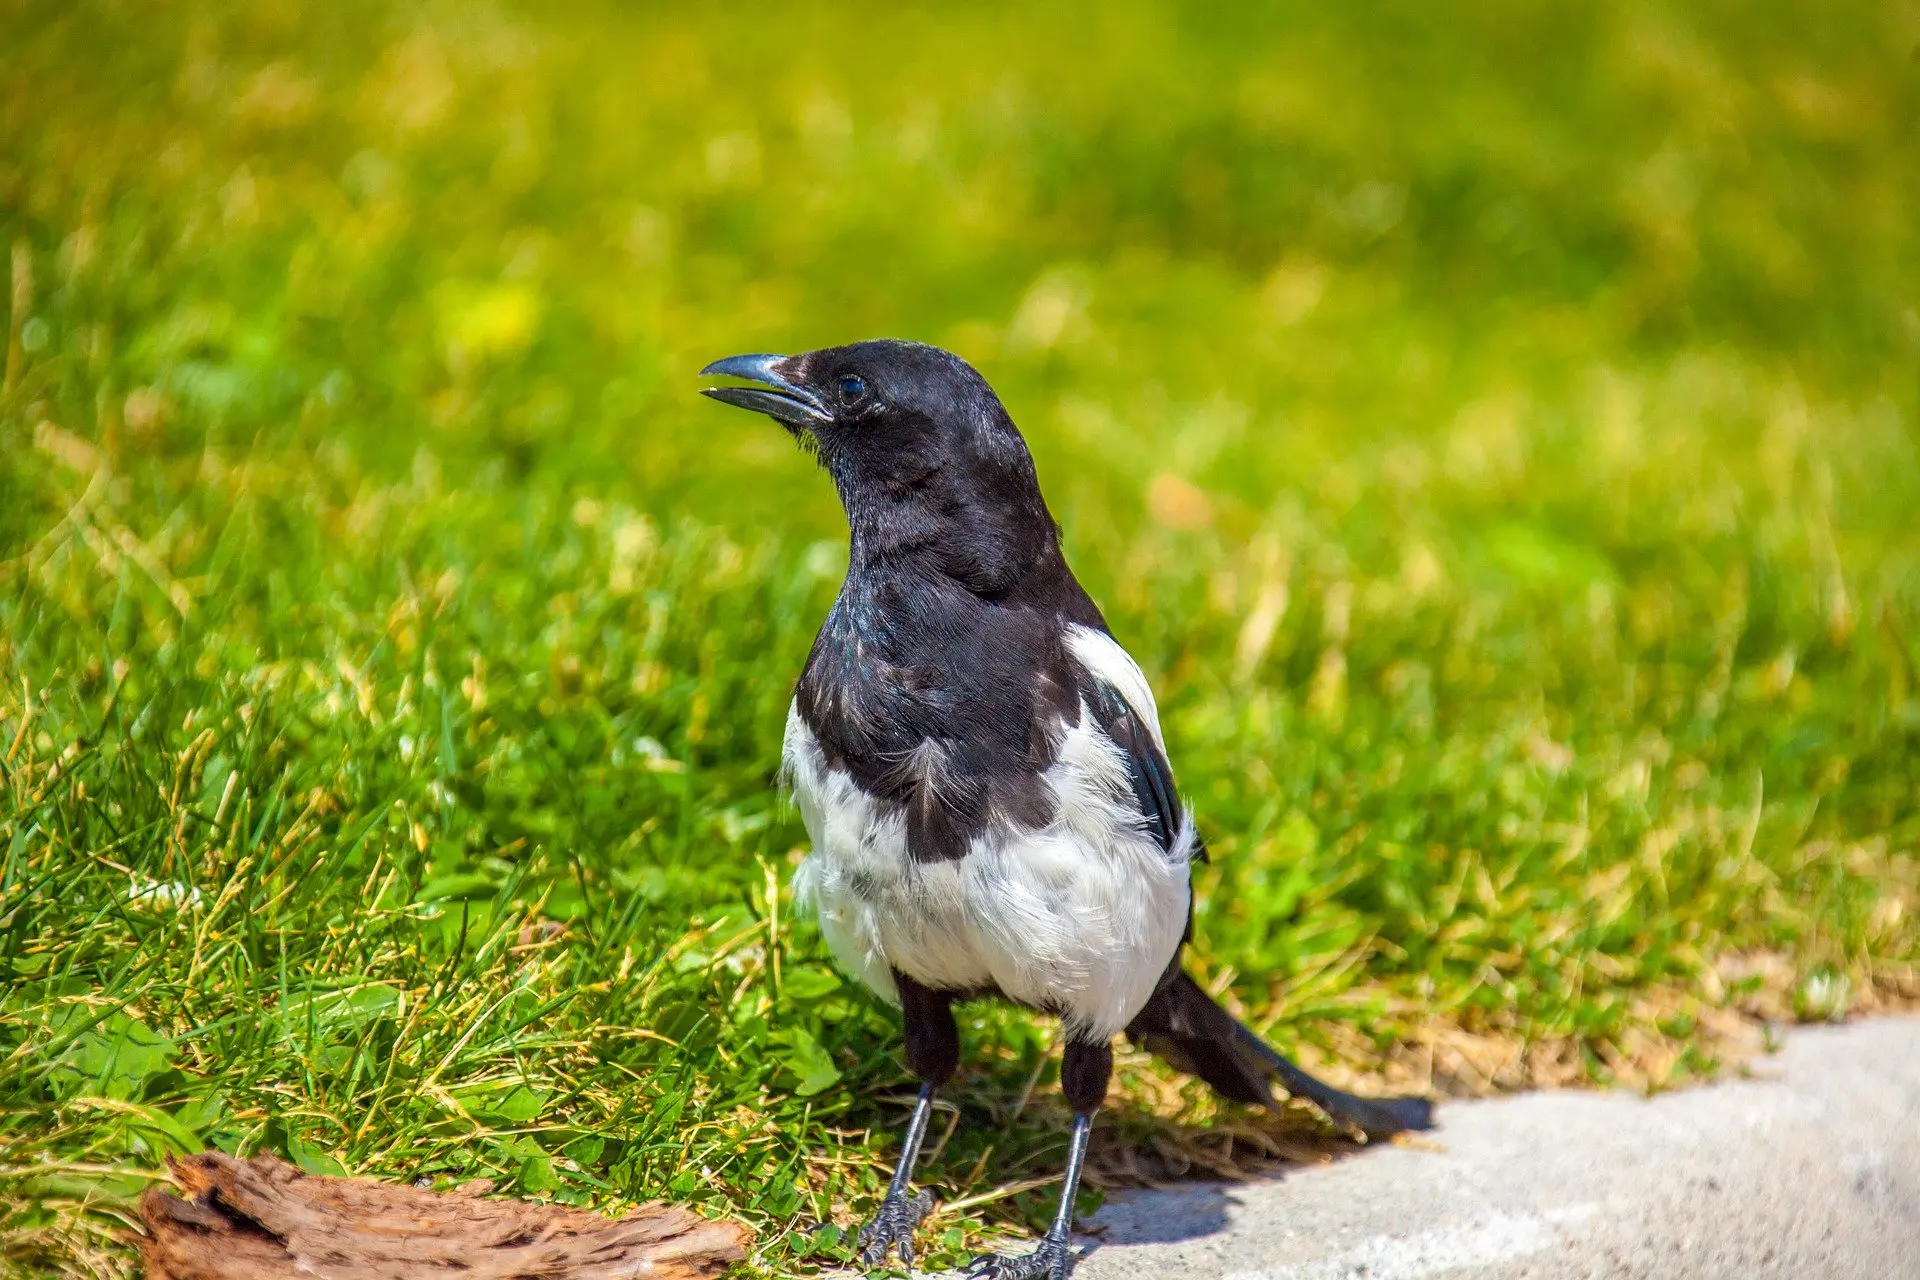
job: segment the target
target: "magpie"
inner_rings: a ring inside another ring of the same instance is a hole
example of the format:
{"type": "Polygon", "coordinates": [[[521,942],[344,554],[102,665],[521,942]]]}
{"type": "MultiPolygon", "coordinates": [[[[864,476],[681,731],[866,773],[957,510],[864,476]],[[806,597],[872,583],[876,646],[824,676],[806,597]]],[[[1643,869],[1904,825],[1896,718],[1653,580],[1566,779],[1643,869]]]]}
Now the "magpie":
{"type": "Polygon", "coordinates": [[[1108,1088],[1117,1033],[1241,1103],[1274,1106],[1271,1081],[1374,1140],[1432,1123],[1421,1098],[1365,1099],[1336,1090],[1301,1070],[1226,1013],[1179,964],[1192,931],[1191,871],[1206,853],[1173,781],[1151,686],[1068,567],[1026,443],[987,381],[961,358],[932,346],[887,338],[788,356],[747,354],[712,362],[701,373],[751,384],[704,387],[704,395],[781,422],[833,478],[850,528],[849,570],[798,679],[785,730],[782,767],[813,845],[795,877],[796,899],[811,904],[835,961],[902,1012],[907,1063],[922,1083],[889,1191],[857,1239],[866,1265],[913,1258],[912,1234],[933,1204],[909,1188],[935,1094],[960,1063],[955,1003],[994,996],[1059,1018],[1063,1030],[1061,1088],[1075,1115],[1058,1211],[1038,1250],[1022,1257],[983,1256],[972,1265],[979,1280],[1063,1279],[1073,1266],[1069,1232],[1093,1117],[1108,1088]]]}

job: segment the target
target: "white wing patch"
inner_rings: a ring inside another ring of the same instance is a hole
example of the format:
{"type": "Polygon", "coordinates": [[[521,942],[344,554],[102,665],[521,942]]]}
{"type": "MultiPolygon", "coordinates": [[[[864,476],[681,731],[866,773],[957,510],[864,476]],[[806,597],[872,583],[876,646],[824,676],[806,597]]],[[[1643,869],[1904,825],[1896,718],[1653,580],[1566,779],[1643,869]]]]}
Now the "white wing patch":
{"type": "Polygon", "coordinates": [[[1133,710],[1147,724],[1156,746],[1165,751],[1154,694],[1144,674],[1131,655],[1108,634],[1086,626],[1071,624],[1066,628],[1065,639],[1068,650],[1090,674],[1114,687],[1133,710]]]}

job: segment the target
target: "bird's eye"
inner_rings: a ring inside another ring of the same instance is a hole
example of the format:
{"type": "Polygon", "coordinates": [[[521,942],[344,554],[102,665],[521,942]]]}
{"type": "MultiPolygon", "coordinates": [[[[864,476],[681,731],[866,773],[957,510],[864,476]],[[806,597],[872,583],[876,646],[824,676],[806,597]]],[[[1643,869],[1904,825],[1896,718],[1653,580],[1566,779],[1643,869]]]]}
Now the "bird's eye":
{"type": "Polygon", "coordinates": [[[849,404],[859,401],[866,393],[866,384],[863,379],[856,375],[849,374],[841,377],[838,384],[841,395],[849,404]]]}

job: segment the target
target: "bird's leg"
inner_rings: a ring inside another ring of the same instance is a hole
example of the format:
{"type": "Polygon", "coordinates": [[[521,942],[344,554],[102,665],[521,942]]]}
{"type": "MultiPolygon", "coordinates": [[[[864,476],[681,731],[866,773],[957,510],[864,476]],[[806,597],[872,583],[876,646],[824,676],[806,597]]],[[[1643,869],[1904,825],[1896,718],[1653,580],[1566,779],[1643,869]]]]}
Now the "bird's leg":
{"type": "Polygon", "coordinates": [[[1065,1280],[1073,1268],[1071,1237],[1077,1193],[1085,1161],[1094,1114],[1104,1098],[1112,1070],[1112,1053],[1109,1043],[1088,1044],[1070,1041],[1064,1051],[1061,1072],[1062,1090],[1075,1112],[1069,1155],[1056,1216],[1038,1249],[1021,1256],[985,1255],[975,1259],[968,1273],[971,1280],[1065,1280]]]}
{"type": "Polygon", "coordinates": [[[909,1195],[912,1175],[930,1117],[935,1090],[949,1079],[958,1065],[958,1030],[951,1011],[952,993],[931,991],[897,971],[894,978],[901,998],[908,1063],[923,1082],[889,1189],[876,1214],[861,1230],[857,1239],[862,1264],[873,1266],[884,1262],[889,1251],[897,1248],[901,1263],[911,1266],[913,1259],[912,1233],[934,1206],[930,1191],[909,1195]]]}
{"type": "Polygon", "coordinates": [[[985,1255],[975,1259],[967,1273],[970,1280],[1064,1280],[1070,1274],[1074,1261],[1071,1244],[1071,1234],[1075,1202],[1093,1120],[1091,1112],[1076,1112],[1067,1167],[1063,1180],[1060,1199],[1054,1220],[1038,1248],[1028,1254],[1015,1256],[985,1255]]]}
{"type": "Polygon", "coordinates": [[[932,1193],[923,1190],[918,1196],[909,1195],[910,1181],[931,1112],[934,1089],[931,1084],[923,1084],[903,1142],[902,1152],[887,1193],[874,1217],[861,1230],[858,1237],[861,1261],[868,1266],[882,1264],[889,1249],[897,1246],[903,1264],[911,1265],[913,1259],[912,1232],[932,1209],[932,1193]]]}

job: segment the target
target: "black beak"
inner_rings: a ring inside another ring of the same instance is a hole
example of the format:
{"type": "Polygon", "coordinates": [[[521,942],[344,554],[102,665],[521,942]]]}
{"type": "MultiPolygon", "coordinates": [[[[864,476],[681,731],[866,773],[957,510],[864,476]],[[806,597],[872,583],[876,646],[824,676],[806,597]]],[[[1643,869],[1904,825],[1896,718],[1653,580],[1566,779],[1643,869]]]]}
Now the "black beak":
{"type": "Polygon", "coordinates": [[[710,387],[702,389],[702,394],[727,404],[767,415],[795,428],[811,428],[831,420],[832,416],[818,397],[805,387],[784,377],[778,370],[788,357],[768,354],[747,354],[715,361],[701,370],[701,376],[727,376],[757,383],[760,387],[710,387]]]}

